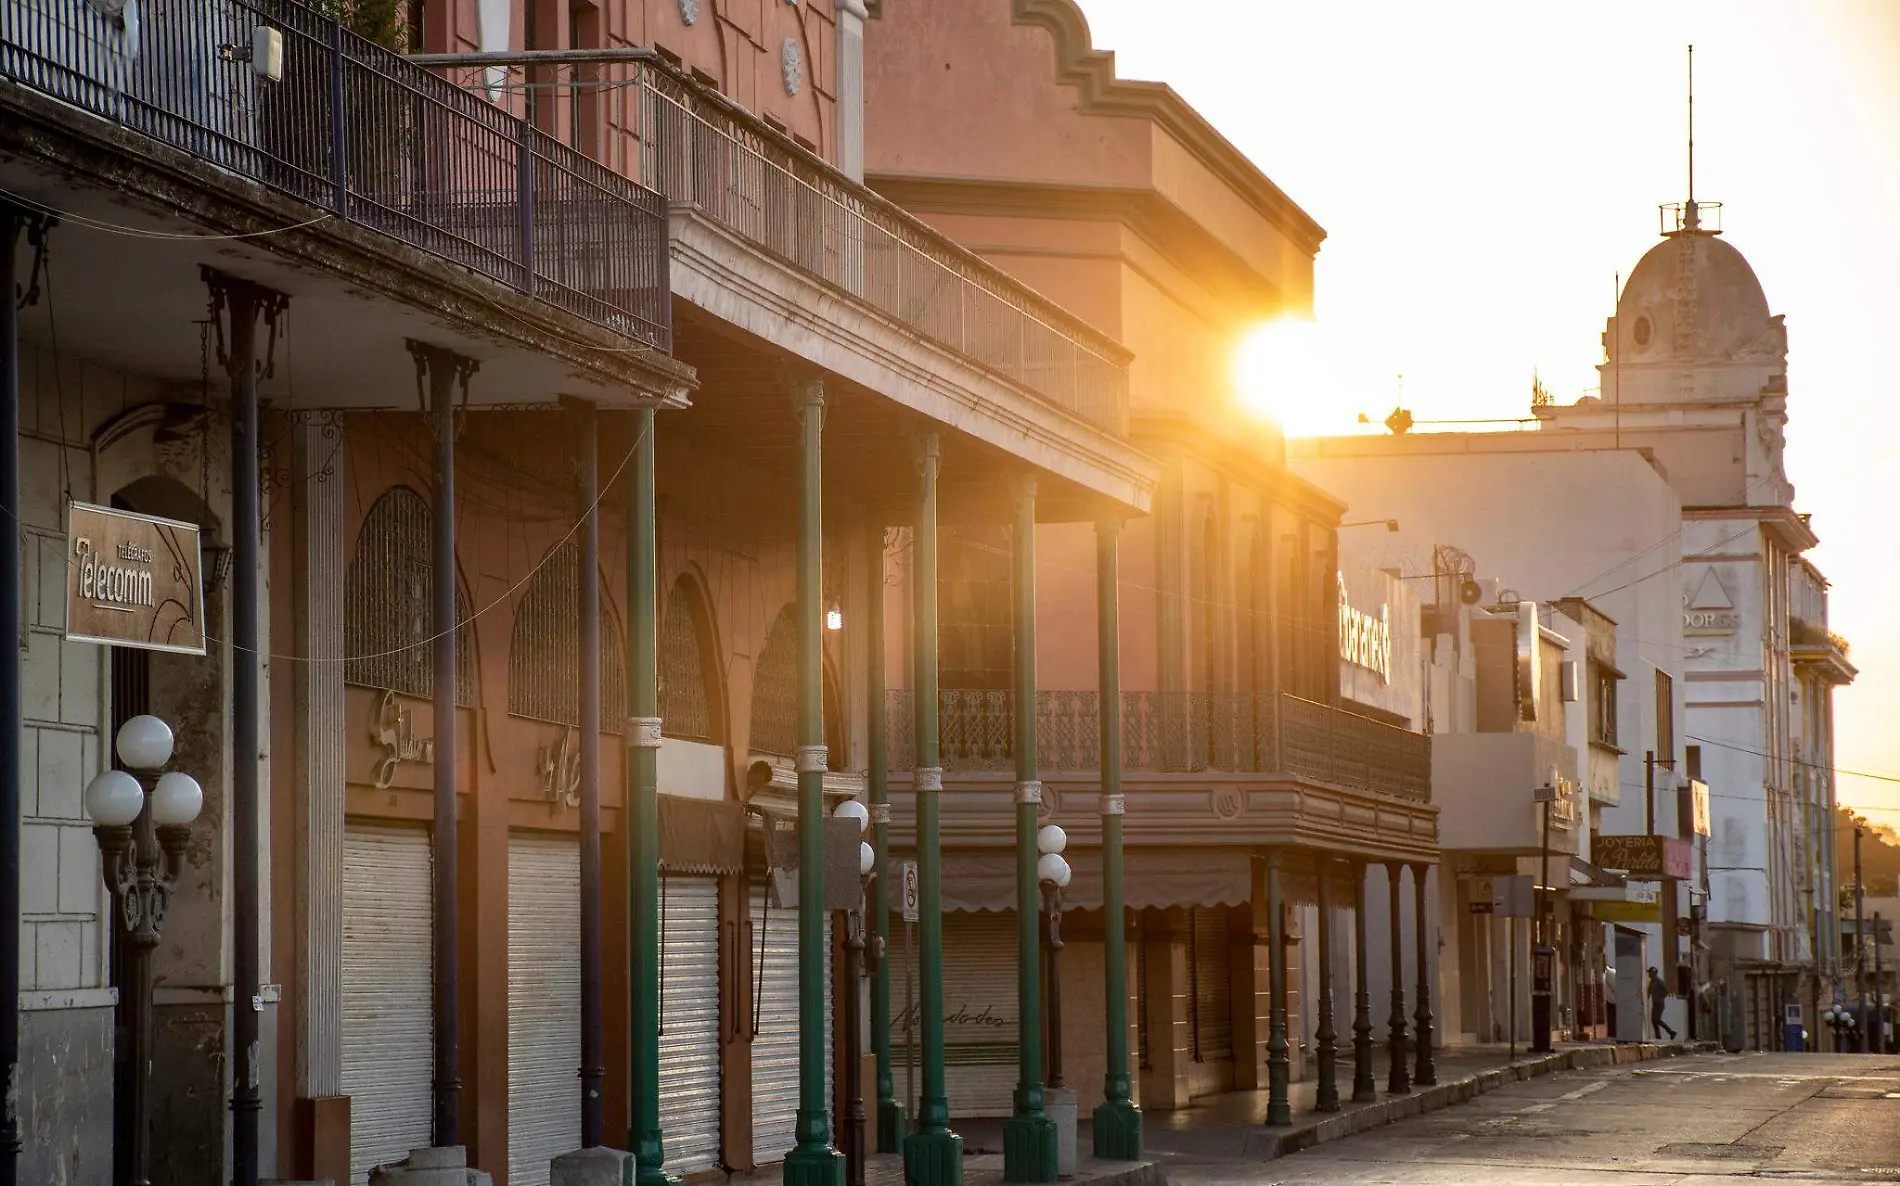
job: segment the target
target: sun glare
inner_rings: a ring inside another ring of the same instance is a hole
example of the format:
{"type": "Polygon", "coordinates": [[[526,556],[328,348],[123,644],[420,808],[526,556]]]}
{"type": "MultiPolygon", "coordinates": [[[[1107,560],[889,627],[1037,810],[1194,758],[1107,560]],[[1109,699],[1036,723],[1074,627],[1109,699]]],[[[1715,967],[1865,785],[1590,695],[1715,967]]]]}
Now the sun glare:
{"type": "Polygon", "coordinates": [[[1289,317],[1266,322],[1250,331],[1237,346],[1234,359],[1234,382],[1241,405],[1253,414],[1274,422],[1286,436],[1310,436],[1346,430],[1345,419],[1338,407],[1338,391],[1320,345],[1318,328],[1312,320],[1289,317]]]}

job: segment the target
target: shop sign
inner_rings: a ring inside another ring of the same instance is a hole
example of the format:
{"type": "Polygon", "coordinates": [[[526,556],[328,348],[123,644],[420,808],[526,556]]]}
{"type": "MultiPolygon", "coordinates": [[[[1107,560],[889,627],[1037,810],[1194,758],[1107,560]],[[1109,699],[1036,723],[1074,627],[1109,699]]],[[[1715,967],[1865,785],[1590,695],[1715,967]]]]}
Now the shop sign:
{"type": "Polygon", "coordinates": [[[1533,917],[1535,912],[1535,880],[1529,875],[1502,875],[1490,877],[1481,877],[1474,880],[1470,897],[1469,912],[1473,914],[1489,914],[1500,917],[1520,918],[1533,917]]]}
{"type": "Polygon", "coordinates": [[[68,511],[66,638],[73,641],[197,655],[205,654],[201,558],[197,525],[74,502],[68,511]]]}
{"type": "Polygon", "coordinates": [[[1345,573],[1337,573],[1338,607],[1338,629],[1341,657],[1346,663],[1378,674],[1386,685],[1391,683],[1391,634],[1389,605],[1382,604],[1376,615],[1359,610],[1349,603],[1345,573]]]}
{"type": "Polygon", "coordinates": [[[1696,636],[1723,636],[1732,634],[1741,627],[1741,617],[1715,568],[1711,566],[1705,569],[1693,592],[1686,597],[1683,620],[1685,634],[1696,636]]]}
{"type": "Polygon", "coordinates": [[[384,690],[378,698],[372,718],[370,732],[372,742],[382,753],[375,766],[374,787],[388,790],[394,783],[398,766],[404,764],[432,765],[435,757],[435,743],[433,738],[419,738],[415,736],[412,711],[401,704],[393,690],[384,690]]]}
{"type": "Polygon", "coordinates": [[[1634,836],[1599,835],[1591,839],[1591,861],[1602,868],[1620,870],[1633,878],[1659,879],[1689,879],[1692,870],[1691,851],[1687,842],[1675,837],[1642,835],[1634,836]]]}
{"type": "Polygon", "coordinates": [[[1700,836],[1712,836],[1712,821],[1709,785],[1699,780],[1690,780],[1689,787],[1692,804],[1693,834],[1700,836]]]}
{"type": "Polygon", "coordinates": [[[917,923],[920,917],[920,893],[919,870],[915,860],[905,860],[901,866],[901,909],[903,920],[907,923],[917,923]]]}

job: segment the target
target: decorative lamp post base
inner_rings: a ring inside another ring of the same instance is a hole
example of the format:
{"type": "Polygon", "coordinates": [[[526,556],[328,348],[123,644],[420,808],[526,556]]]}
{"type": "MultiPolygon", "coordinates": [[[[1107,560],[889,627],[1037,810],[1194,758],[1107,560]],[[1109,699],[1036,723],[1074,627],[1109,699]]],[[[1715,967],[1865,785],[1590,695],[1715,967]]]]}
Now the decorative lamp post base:
{"type": "Polygon", "coordinates": [[[908,1116],[903,1104],[894,1099],[879,1100],[876,1119],[877,1149],[880,1153],[896,1153],[902,1149],[908,1127],[908,1116]]]}
{"type": "Polygon", "coordinates": [[[786,1186],[845,1186],[846,1172],[846,1159],[842,1152],[828,1145],[795,1147],[786,1157],[783,1166],[783,1181],[786,1186]]]}
{"type": "Polygon", "coordinates": [[[1141,1159],[1143,1147],[1143,1123],[1141,1110],[1130,1101],[1105,1101],[1094,1109],[1092,1116],[1093,1155],[1100,1159],[1132,1161],[1141,1159]]]}
{"type": "Polygon", "coordinates": [[[962,1186],[963,1139],[957,1134],[944,1128],[913,1133],[904,1141],[905,1186],[962,1186]]]}
{"type": "Polygon", "coordinates": [[[658,1135],[652,1142],[655,1151],[652,1156],[642,1157],[643,1150],[637,1147],[626,1163],[626,1186],[680,1186],[680,1176],[665,1171],[662,1160],[658,1153],[658,1135]]]}
{"type": "Polygon", "coordinates": [[[1003,1179],[1009,1183],[1052,1183],[1058,1179],[1058,1136],[1055,1122],[1044,1113],[1038,1112],[1015,1115],[1005,1121],[1003,1129],[1004,1156],[1003,1179]]]}

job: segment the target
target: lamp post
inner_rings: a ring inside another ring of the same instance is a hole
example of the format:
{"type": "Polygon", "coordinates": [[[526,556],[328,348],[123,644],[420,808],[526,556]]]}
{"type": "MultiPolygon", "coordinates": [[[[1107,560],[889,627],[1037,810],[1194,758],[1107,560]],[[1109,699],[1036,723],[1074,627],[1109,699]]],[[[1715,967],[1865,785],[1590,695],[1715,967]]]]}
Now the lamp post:
{"type": "Polygon", "coordinates": [[[1063,1089],[1060,976],[1059,971],[1059,954],[1063,946],[1060,936],[1061,892],[1071,881],[1072,871],[1063,854],[1067,841],[1066,832],[1058,825],[1050,824],[1039,829],[1036,840],[1039,854],[1037,870],[1047,911],[1047,991],[1045,995],[1047,1014],[1047,1086],[1053,1090],[1063,1089]]]}
{"type": "MultiPolygon", "coordinates": [[[[844,912],[844,982],[839,1011],[844,1034],[844,1056],[843,1109],[841,1129],[847,1186],[864,1186],[866,1155],[866,1116],[861,1079],[862,1043],[860,1007],[860,980],[864,977],[866,940],[863,908],[864,890],[875,871],[876,853],[872,846],[861,838],[857,848],[859,884],[854,906],[844,912]]],[[[861,837],[867,831],[871,816],[864,804],[852,798],[839,803],[833,812],[833,817],[855,821],[861,837]]]]}
{"type": "Polygon", "coordinates": [[[130,1156],[126,1159],[130,1186],[149,1185],[149,1127],[147,1087],[152,1061],[153,952],[160,940],[170,895],[176,887],[189,827],[201,811],[203,795],[197,780],[180,771],[163,771],[173,754],[173,729],[157,717],[142,714],[124,722],[116,738],[117,755],[129,770],[113,769],[99,774],[84,790],[84,805],[102,855],[103,873],[128,942],[124,967],[131,1004],[133,1054],[127,1113],[132,1123],[130,1156]]]}

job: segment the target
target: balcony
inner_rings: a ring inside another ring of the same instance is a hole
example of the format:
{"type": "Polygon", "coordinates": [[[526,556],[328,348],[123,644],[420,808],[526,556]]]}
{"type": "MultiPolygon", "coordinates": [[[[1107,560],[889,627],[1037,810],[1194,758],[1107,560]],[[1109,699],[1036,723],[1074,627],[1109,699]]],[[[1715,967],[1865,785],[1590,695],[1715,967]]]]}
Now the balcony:
{"type": "MultiPolygon", "coordinates": [[[[1419,803],[1431,803],[1431,738],[1340,709],[1290,696],[1239,694],[1124,692],[1122,696],[1122,764],[1127,774],[1249,774],[1287,777],[1419,803]]],[[[979,774],[1009,771],[1014,765],[1014,695],[1007,692],[946,691],[940,694],[939,723],[941,760],[946,772],[979,774]]],[[[1045,691],[1037,693],[1037,767],[1043,777],[1095,773],[1100,763],[1099,695],[1093,692],[1045,691]]],[[[914,696],[907,690],[888,692],[887,715],[891,770],[901,771],[914,766],[914,696]]]]}
{"type": "Polygon", "coordinates": [[[13,0],[0,7],[0,78],[90,113],[313,208],[308,226],[330,218],[358,225],[500,283],[657,352],[672,348],[665,199],[426,70],[342,29],[338,23],[293,0],[166,0],[145,4],[135,27],[105,16],[94,6],[50,0],[13,0]],[[277,29],[283,40],[281,81],[266,80],[227,50],[235,45],[246,55],[258,28],[277,29]]]}

